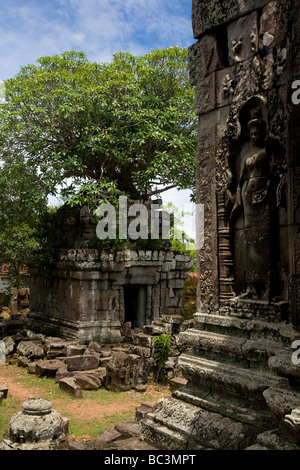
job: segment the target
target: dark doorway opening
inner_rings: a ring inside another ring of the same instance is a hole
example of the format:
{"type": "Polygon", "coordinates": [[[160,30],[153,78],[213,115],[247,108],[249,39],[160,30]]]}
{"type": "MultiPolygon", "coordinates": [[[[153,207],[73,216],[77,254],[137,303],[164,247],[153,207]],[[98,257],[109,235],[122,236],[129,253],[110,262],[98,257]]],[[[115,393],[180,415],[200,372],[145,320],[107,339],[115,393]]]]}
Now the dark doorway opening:
{"type": "Polygon", "coordinates": [[[124,286],[124,299],[125,315],[124,322],[130,322],[133,328],[142,328],[146,323],[146,286],[128,285],[130,286],[124,286]]]}

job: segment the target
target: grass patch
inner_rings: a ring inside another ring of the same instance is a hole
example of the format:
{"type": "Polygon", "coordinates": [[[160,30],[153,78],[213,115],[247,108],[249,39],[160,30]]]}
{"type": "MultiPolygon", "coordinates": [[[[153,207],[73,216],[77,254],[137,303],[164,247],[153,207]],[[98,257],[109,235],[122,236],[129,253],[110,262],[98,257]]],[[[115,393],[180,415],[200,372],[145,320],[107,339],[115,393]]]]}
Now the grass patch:
{"type": "Polygon", "coordinates": [[[96,418],[85,422],[81,420],[72,418],[70,414],[65,416],[70,419],[69,427],[69,431],[70,435],[78,436],[87,435],[91,437],[96,438],[100,432],[114,428],[115,425],[130,419],[133,419],[135,415],[135,408],[133,407],[132,411],[117,412],[112,415],[105,414],[101,419],[101,421],[96,418]]]}
{"type": "Polygon", "coordinates": [[[2,439],[4,431],[8,430],[9,428],[9,423],[13,415],[18,412],[23,408],[21,408],[22,404],[16,398],[10,397],[1,402],[0,405],[0,442],[2,439]]]}
{"type": "Polygon", "coordinates": [[[187,320],[193,319],[193,315],[197,312],[197,290],[198,278],[196,273],[192,273],[186,280],[185,282],[183,296],[183,306],[181,309],[180,314],[187,320]]]}
{"type": "Polygon", "coordinates": [[[0,382],[5,383],[8,379],[8,397],[0,403],[0,440],[2,440],[3,432],[9,429],[9,422],[14,414],[22,410],[23,400],[18,396],[26,396],[25,400],[33,396],[51,400],[54,409],[69,420],[69,434],[81,439],[85,436],[96,438],[100,431],[111,429],[118,423],[134,418],[137,406],[145,401],[155,402],[160,398],[170,395],[169,388],[161,384],[148,384],[147,392],[142,394],[132,390],[126,392],[110,391],[102,387],[97,390],[83,391],[83,399],[78,399],[60,389],[54,378],[41,378],[15,365],[8,365],[0,369],[0,382]],[[20,394],[16,393],[17,398],[12,395],[10,385],[16,390],[21,390],[20,394]]]}

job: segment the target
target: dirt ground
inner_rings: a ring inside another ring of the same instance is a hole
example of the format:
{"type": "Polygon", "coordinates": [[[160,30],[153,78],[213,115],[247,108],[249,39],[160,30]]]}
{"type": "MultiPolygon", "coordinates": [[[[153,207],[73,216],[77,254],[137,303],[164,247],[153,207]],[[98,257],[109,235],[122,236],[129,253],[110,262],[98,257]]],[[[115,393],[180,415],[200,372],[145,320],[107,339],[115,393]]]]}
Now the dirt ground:
{"type": "MultiPolygon", "coordinates": [[[[121,415],[125,413],[134,410],[147,396],[147,401],[155,402],[160,398],[170,396],[170,389],[166,386],[155,384],[148,384],[146,393],[138,393],[133,390],[122,393],[122,396],[117,401],[101,403],[93,399],[84,398],[82,399],[74,399],[65,393],[65,398],[60,398],[54,397],[51,400],[53,408],[63,416],[67,416],[71,420],[73,419],[80,420],[84,423],[94,419],[101,422],[111,416],[121,415]]],[[[43,385],[43,381],[41,378],[41,387],[32,387],[31,383],[27,386],[24,377],[26,377],[27,371],[18,367],[6,364],[7,365],[0,365],[0,384],[5,384],[8,388],[8,397],[15,398],[20,404],[19,412],[22,408],[22,403],[32,396],[43,396],[44,392],[43,385]]],[[[58,385],[53,381],[53,386],[58,388],[58,385]]],[[[84,438],[88,437],[84,434],[84,438]]]]}

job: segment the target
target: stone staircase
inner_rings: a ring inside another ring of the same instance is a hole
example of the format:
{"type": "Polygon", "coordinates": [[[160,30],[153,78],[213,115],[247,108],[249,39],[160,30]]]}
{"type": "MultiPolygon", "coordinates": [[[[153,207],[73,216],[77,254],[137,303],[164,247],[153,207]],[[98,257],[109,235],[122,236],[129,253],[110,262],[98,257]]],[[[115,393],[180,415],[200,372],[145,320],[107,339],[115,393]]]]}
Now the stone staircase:
{"type": "Polygon", "coordinates": [[[187,384],[174,392],[171,400],[160,400],[153,412],[141,421],[142,436],[146,441],[163,449],[225,449],[278,448],[298,448],[297,431],[298,422],[294,427],[288,426],[286,416],[296,409],[300,408],[300,365],[294,365],[292,361],[292,342],[300,336],[291,325],[280,322],[271,322],[258,318],[250,319],[228,316],[199,314],[194,315],[195,327],[181,332],[178,338],[185,348],[179,359],[178,364],[187,384]]]}
{"type": "Polygon", "coordinates": [[[129,349],[130,353],[141,357],[143,361],[144,378],[145,382],[155,379],[156,375],[156,368],[153,356],[153,339],[161,334],[166,334],[172,336],[173,340],[173,354],[166,367],[173,371],[174,375],[177,373],[178,367],[178,359],[183,349],[183,345],[178,340],[180,333],[188,330],[194,324],[194,320],[185,320],[181,315],[164,315],[159,319],[154,321],[149,325],[145,325],[141,331],[132,333],[132,343],[129,349]]]}

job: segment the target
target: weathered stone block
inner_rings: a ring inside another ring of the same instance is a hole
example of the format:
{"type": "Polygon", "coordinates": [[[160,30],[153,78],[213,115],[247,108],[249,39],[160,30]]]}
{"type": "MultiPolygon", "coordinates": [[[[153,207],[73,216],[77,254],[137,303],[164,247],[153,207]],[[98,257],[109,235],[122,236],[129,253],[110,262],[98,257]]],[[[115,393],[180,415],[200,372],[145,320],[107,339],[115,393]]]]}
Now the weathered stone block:
{"type": "Polygon", "coordinates": [[[198,80],[223,67],[223,65],[216,40],[216,35],[208,34],[203,37],[196,43],[189,48],[189,56],[190,78],[191,85],[196,85],[198,80]]]}
{"type": "Polygon", "coordinates": [[[86,370],[90,370],[98,368],[99,364],[99,358],[93,355],[86,355],[82,356],[71,356],[66,358],[66,363],[68,371],[73,371],[80,370],[78,371],[86,370]]]}
{"type": "Polygon", "coordinates": [[[287,37],[287,33],[286,29],[287,23],[287,18],[285,13],[282,8],[282,1],[272,1],[263,9],[260,20],[260,36],[262,41],[268,40],[267,46],[273,47],[282,44],[286,41],[287,37]]]}
{"type": "Polygon", "coordinates": [[[2,397],[2,398],[6,399],[7,397],[8,391],[8,387],[6,385],[2,384],[0,384],[0,393],[2,397]]]}
{"type": "Polygon", "coordinates": [[[184,280],[180,279],[170,279],[168,283],[168,287],[176,289],[180,289],[184,288],[184,280]]]}
{"type": "Polygon", "coordinates": [[[56,374],[58,370],[66,370],[66,366],[64,362],[63,361],[55,360],[45,360],[43,361],[39,361],[36,363],[35,372],[39,377],[54,377],[56,374]]]}
{"type": "Polygon", "coordinates": [[[72,356],[83,355],[85,352],[87,348],[87,347],[83,345],[69,344],[67,345],[66,345],[64,349],[66,357],[67,356],[72,356]]]}
{"type": "Polygon", "coordinates": [[[141,333],[139,333],[133,335],[133,344],[144,347],[148,348],[152,348],[152,336],[141,333]]]}
{"type": "Polygon", "coordinates": [[[234,65],[245,60],[250,58],[257,52],[258,48],[258,22],[257,13],[253,11],[253,13],[245,17],[241,18],[228,26],[228,39],[229,61],[230,65],[234,65]]]}
{"type": "Polygon", "coordinates": [[[150,413],[153,411],[155,404],[156,403],[147,402],[145,402],[138,406],[137,405],[135,419],[138,423],[141,419],[145,419],[148,413],[150,413]]]}
{"type": "Polygon", "coordinates": [[[120,423],[119,423],[115,426],[115,430],[121,434],[125,437],[128,437],[139,436],[140,432],[139,424],[137,421],[131,420],[127,420],[127,421],[120,423]]]}
{"type": "Polygon", "coordinates": [[[36,370],[36,366],[37,362],[29,362],[28,365],[28,372],[31,374],[35,374],[36,370]]]}
{"type": "Polygon", "coordinates": [[[35,358],[39,358],[44,356],[44,350],[40,342],[26,341],[21,341],[18,345],[16,351],[19,354],[27,357],[32,359],[35,358]]]}
{"type": "Polygon", "coordinates": [[[18,367],[20,367],[27,368],[29,363],[29,359],[28,358],[24,356],[20,356],[18,359],[18,367]]]}
{"type": "Polygon", "coordinates": [[[66,348],[71,344],[74,344],[75,342],[66,341],[60,338],[52,338],[50,337],[45,339],[44,344],[45,353],[48,357],[52,357],[65,356],[66,352],[66,348]]]}
{"type": "Polygon", "coordinates": [[[194,37],[197,38],[204,33],[214,27],[224,25],[248,13],[261,8],[268,4],[270,0],[213,0],[204,1],[202,0],[192,0],[192,22],[194,37]]]}
{"type": "Polygon", "coordinates": [[[5,347],[5,352],[6,356],[12,353],[14,350],[16,346],[16,344],[12,337],[10,335],[9,337],[5,337],[3,341],[4,341],[5,347]]]}
{"type": "Polygon", "coordinates": [[[215,71],[206,77],[198,80],[196,85],[195,92],[195,111],[196,115],[201,115],[213,110],[216,106],[215,83],[215,71]]]}
{"type": "Polygon", "coordinates": [[[79,399],[83,397],[82,390],[78,384],[76,384],[76,381],[75,377],[66,377],[61,379],[60,379],[58,383],[60,388],[65,391],[73,395],[75,398],[79,398],[79,399]]]}
{"type": "Polygon", "coordinates": [[[101,381],[100,378],[98,378],[87,373],[83,373],[83,374],[76,373],[74,376],[76,381],[76,384],[80,386],[81,389],[86,390],[95,390],[99,389],[101,385],[101,381]]]}
{"type": "Polygon", "coordinates": [[[115,429],[111,430],[107,430],[100,432],[96,439],[95,445],[95,449],[97,450],[101,450],[107,448],[109,445],[122,437],[122,434],[115,429]]]}

